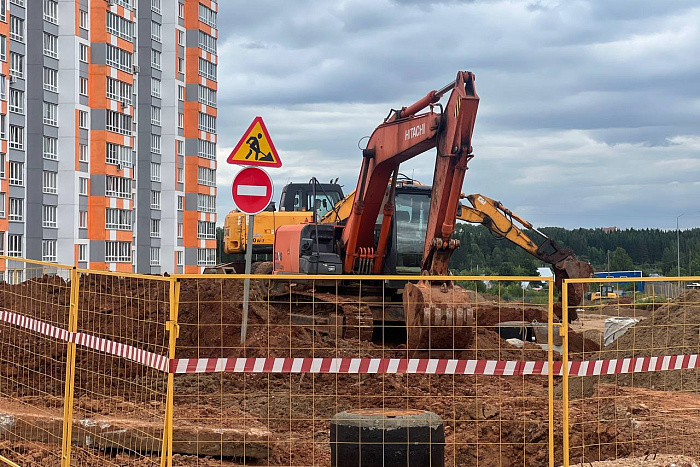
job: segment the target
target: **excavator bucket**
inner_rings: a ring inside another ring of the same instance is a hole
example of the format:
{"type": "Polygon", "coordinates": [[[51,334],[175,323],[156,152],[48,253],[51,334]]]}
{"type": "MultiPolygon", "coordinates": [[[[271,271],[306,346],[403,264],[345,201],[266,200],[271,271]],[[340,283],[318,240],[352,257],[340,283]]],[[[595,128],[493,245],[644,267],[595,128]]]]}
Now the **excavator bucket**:
{"type": "MultiPolygon", "coordinates": [[[[590,263],[570,258],[567,258],[559,262],[554,265],[555,285],[561,292],[564,280],[574,278],[588,278],[593,277],[593,269],[590,263]]],[[[568,321],[575,321],[578,317],[576,308],[583,303],[583,299],[588,288],[588,284],[568,284],[568,302],[569,308],[568,321]]],[[[554,305],[555,314],[560,318],[562,317],[562,303],[560,302],[554,305]]]]}
{"type": "Polygon", "coordinates": [[[457,358],[457,354],[463,350],[469,348],[473,341],[474,327],[474,314],[467,291],[458,286],[422,281],[416,284],[408,283],[405,287],[403,297],[404,310],[406,317],[407,341],[407,347],[412,357],[443,358],[457,358]]]}

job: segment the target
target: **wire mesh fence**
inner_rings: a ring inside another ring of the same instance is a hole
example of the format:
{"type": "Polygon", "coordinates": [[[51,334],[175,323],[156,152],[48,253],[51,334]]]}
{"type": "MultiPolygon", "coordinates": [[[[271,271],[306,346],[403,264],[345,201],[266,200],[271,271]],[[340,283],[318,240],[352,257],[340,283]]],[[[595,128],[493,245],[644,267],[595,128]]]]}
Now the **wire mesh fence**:
{"type": "Polygon", "coordinates": [[[696,358],[700,351],[700,291],[694,286],[698,279],[690,278],[672,282],[675,297],[657,292],[670,289],[668,279],[643,278],[638,280],[614,279],[576,281],[588,284],[588,294],[578,310],[578,319],[571,326],[585,337],[582,347],[569,347],[568,355],[572,365],[568,385],[568,399],[570,447],[568,451],[571,463],[585,463],[601,460],[630,458],[649,463],[659,455],[683,455],[698,459],[700,449],[697,440],[700,435],[700,375],[696,358]]]}
{"type": "Polygon", "coordinates": [[[629,459],[640,462],[662,455],[697,456],[700,425],[697,359],[700,348],[700,298],[694,277],[675,285],[683,292],[675,298],[655,294],[656,288],[626,285],[639,280],[586,280],[589,291],[582,304],[557,303],[551,279],[502,277],[452,277],[411,288],[420,278],[388,277],[252,276],[248,310],[243,304],[244,277],[220,275],[159,277],[77,270],[57,265],[15,260],[10,282],[0,283],[0,461],[13,465],[176,465],[227,465],[344,466],[348,465],[547,466],[629,459]]]}

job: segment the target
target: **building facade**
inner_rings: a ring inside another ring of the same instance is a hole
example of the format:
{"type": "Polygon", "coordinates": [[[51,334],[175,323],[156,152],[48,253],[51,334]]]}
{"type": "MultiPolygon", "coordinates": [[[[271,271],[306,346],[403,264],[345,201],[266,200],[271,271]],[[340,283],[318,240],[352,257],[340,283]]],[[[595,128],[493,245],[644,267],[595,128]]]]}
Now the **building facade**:
{"type": "MultiPolygon", "coordinates": [[[[4,254],[101,270],[148,273],[180,272],[195,273],[215,262],[217,42],[217,1],[207,0],[0,0],[0,141],[0,245],[4,254]]],[[[7,277],[21,275],[12,264],[0,264],[7,277]]]]}

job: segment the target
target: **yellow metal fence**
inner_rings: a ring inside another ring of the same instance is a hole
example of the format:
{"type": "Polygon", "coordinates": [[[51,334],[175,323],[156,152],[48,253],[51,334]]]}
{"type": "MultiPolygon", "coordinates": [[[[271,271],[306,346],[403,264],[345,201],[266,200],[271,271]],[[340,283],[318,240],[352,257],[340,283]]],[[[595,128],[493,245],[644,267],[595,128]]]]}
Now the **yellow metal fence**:
{"type": "Polygon", "coordinates": [[[415,352],[407,342],[396,283],[408,277],[291,277],[253,276],[246,341],[241,342],[243,276],[207,275],[148,276],[90,271],[12,258],[25,274],[14,284],[0,283],[0,460],[12,466],[125,465],[272,465],[303,466],[354,465],[347,455],[380,447],[380,456],[405,455],[402,445],[392,438],[387,424],[401,422],[418,447],[424,439],[431,465],[467,466],[518,465],[565,466],[602,460],[629,458],[642,461],[667,455],[698,457],[700,428],[700,361],[700,291],[685,287],[699,278],[670,279],[681,292],[676,298],[636,292],[635,279],[583,280],[592,294],[611,284],[614,294],[604,298],[590,295],[578,306],[557,305],[552,279],[525,277],[449,277],[467,291],[459,296],[448,288],[439,292],[443,307],[468,310],[475,319],[455,332],[452,343],[440,355],[415,352]],[[351,424],[358,417],[381,420],[382,439],[358,445],[363,429],[351,424]],[[423,423],[426,412],[440,418],[440,426],[423,423]],[[567,315],[577,318],[566,326],[567,315]]]}

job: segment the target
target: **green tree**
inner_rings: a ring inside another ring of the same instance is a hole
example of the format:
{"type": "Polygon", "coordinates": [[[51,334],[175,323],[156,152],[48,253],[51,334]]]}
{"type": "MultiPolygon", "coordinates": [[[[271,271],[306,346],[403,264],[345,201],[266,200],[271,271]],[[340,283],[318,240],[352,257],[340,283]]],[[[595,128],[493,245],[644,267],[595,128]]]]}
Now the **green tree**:
{"type": "Polygon", "coordinates": [[[631,257],[623,247],[617,247],[613,252],[611,256],[611,269],[614,271],[626,271],[634,269],[634,263],[631,257]]]}

